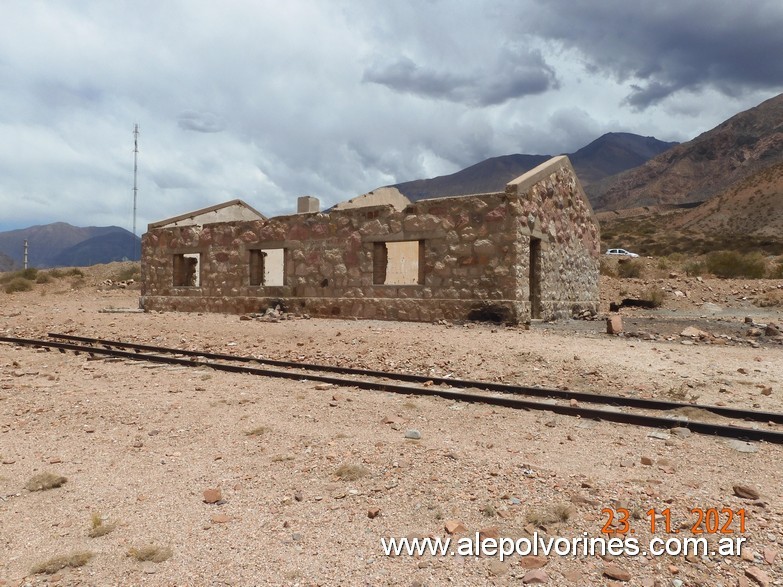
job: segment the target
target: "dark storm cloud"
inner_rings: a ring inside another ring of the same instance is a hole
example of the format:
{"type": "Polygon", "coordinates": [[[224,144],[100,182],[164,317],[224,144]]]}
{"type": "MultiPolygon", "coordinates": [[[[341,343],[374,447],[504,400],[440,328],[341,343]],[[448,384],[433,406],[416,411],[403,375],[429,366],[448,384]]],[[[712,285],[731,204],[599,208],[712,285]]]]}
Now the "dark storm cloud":
{"type": "Polygon", "coordinates": [[[681,90],[698,91],[711,86],[732,97],[750,89],[779,88],[783,82],[783,61],[778,58],[783,52],[783,2],[762,0],[743,3],[714,0],[642,3],[613,0],[598,2],[583,0],[547,0],[538,2],[537,9],[518,14],[517,21],[530,32],[535,31],[544,38],[557,41],[567,48],[577,49],[586,59],[589,70],[629,84],[627,103],[636,108],[643,108],[658,103],[681,90]]]}
{"type": "Polygon", "coordinates": [[[494,63],[486,67],[472,71],[456,73],[447,67],[439,69],[419,65],[405,55],[390,63],[375,64],[364,71],[363,81],[383,85],[394,91],[474,106],[488,106],[501,104],[515,98],[543,93],[558,86],[554,70],[545,62],[540,52],[507,47],[494,59],[494,63]]]}

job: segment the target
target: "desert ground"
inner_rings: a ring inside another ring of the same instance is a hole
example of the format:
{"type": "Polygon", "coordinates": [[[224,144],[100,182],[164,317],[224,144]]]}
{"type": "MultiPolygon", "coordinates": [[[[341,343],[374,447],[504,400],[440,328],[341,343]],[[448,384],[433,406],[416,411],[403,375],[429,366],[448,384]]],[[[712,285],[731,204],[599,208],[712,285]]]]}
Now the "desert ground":
{"type": "MultiPolygon", "coordinates": [[[[738,442],[717,438],[439,399],[325,386],[305,379],[294,381],[47,351],[4,344],[0,344],[0,586],[39,585],[603,585],[688,586],[783,585],[783,445],[738,442]],[[723,536],[747,538],[741,556],[602,556],[514,555],[502,562],[494,556],[384,556],[381,538],[459,536],[506,537],[600,537],[610,509],[627,508],[634,535],[643,545],[654,537],[691,536],[698,509],[745,510],[745,531],[740,533],[738,512],[724,534],[709,534],[711,547],[723,536]],[[672,534],[651,530],[648,510],[671,512],[672,534]],[[57,487],[40,491],[31,480],[43,473],[67,478],[57,487]],[[418,440],[405,438],[412,429],[421,433],[418,440]]],[[[671,272],[644,279],[602,278],[602,314],[595,319],[512,327],[494,324],[410,323],[296,318],[270,321],[215,314],[105,312],[138,307],[138,283],[122,289],[109,282],[124,266],[116,264],[85,269],[85,276],[55,279],[28,292],[0,293],[0,332],[5,336],[39,338],[57,332],[233,354],[677,400],[783,412],[783,343],[764,328],[783,321],[783,281],[696,279],[671,272]],[[610,303],[652,288],[665,292],[661,309],[621,308],[625,333],[608,336],[604,319],[610,303]],[[702,336],[681,336],[688,326],[704,331],[702,336]]]]}

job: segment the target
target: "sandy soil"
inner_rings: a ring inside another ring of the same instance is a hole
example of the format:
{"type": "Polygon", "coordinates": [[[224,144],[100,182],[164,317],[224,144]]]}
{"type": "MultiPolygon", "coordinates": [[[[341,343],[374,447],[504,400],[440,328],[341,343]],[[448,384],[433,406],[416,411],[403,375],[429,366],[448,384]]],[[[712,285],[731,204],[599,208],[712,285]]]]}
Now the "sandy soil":
{"type": "MultiPolygon", "coordinates": [[[[603,574],[613,566],[627,572],[627,585],[750,585],[783,583],[783,447],[761,443],[739,447],[720,439],[696,435],[685,438],[630,426],[349,388],[327,388],[310,381],[285,381],[174,366],[157,366],[1,345],[0,363],[0,585],[509,585],[544,579],[546,585],[603,585],[621,582],[603,574]],[[459,521],[469,536],[478,531],[516,539],[537,532],[552,537],[598,537],[608,517],[603,508],[629,508],[634,536],[643,544],[652,537],[647,510],[670,508],[674,527],[687,536],[697,519],[691,508],[746,510],[745,557],[620,556],[530,557],[413,556],[384,557],[382,537],[446,536],[446,522],[459,521]],[[94,553],[85,566],[32,575],[32,567],[53,557],[83,551],[94,553]],[[41,471],[67,477],[65,485],[46,491],[28,491],[24,485],[41,471]],[[151,544],[172,549],[170,558],[159,563],[137,561],[128,551],[151,544]],[[102,537],[88,537],[95,514],[114,530],[102,537]],[[732,488],[739,483],[760,493],[758,498],[742,499],[732,488]],[[204,503],[206,489],[221,489],[218,503],[204,503]],[[419,441],[404,438],[411,428],[422,433],[419,441]]],[[[605,304],[652,284],[669,292],[662,310],[622,310],[628,336],[607,336],[603,320],[532,325],[530,330],[492,325],[408,324],[376,321],[288,320],[273,323],[222,315],[102,313],[101,309],[137,307],[138,291],[100,285],[117,267],[92,270],[85,281],[59,280],[26,293],[0,294],[0,330],[6,336],[37,337],[59,332],[248,355],[645,396],[783,411],[783,346],[766,336],[746,336],[753,323],[783,322],[783,309],[752,306],[752,297],[778,289],[782,282],[603,280],[605,304]],[[715,336],[694,339],[678,334],[691,324],[715,336]]]]}

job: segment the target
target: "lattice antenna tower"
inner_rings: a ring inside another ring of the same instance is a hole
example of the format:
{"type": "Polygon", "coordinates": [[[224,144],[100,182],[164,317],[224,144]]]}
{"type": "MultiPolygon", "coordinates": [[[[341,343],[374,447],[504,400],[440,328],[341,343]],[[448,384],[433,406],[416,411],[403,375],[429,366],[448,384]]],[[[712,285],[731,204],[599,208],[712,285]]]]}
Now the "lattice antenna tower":
{"type": "Polygon", "coordinates": [[[133,218],[132,222],[133,242],[132,259],[136,258],[137,249],[136,236],[137,195],[138,190],[137,183],[138,159],[138,146],[139,126],[137,122],[134,126],[133,136],[134,134],[134,151],[133,149],[134,156],[133,179],[133,218]]]}

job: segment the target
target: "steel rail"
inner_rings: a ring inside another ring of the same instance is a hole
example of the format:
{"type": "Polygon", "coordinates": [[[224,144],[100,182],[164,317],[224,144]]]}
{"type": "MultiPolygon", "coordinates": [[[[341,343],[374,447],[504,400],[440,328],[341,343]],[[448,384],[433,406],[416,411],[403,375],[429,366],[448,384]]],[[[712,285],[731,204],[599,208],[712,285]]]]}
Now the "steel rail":
{"type": "MultiPolygon", "coordinates": [[[[506,396],[494,396],[460,392],[430,387],[413,387],[385,381],[374,381],[347,379],[326,375],[307,375],[309,380],[370,390],[383,391],[408,395],[430,396],[471,403],[478,403],[520,409],[546,411],[558,414],[618,423],[658,428],[686,427],[693,432],[715,436],[783,444],[783,432],[766,429],[749,428],[617,411],[603,410],[581,406],[561,405],[527,400],[506,396]]],[[[79,353],[117,357],[140,361],[187,366],[200,366],[228,372],[249,374],[280,378],[302,380],[304,375],[288,371],[280,371],[233,364],[217,363],[135,352],[86,346],[72,343],[10,337],[0,337],[0,342],[42,348],[53,348],[62,352],[71,351],[79,353]]]]}
{"type": "Polygon", "coordinates": [[[707,405],[697,405],[685,402],[640,398],[549,388],[523,386],[485,381],[455,379],[394,372],[377,371],[358,368],[295,362],[188,350],[95,338],[66,334],[48,333],[51,338],[97,344],[110,348],[127,348],[139,351],[182,355],[217,360],[270,365],[285,368],[353,375],[416,383],[428,383],[463,389],[470,388],[519,395],[581,401],[599,404],[654,410],[703,409],[724,417],[759,422],[783,424],[783,413],[742,410],[723,406],[707,405]]]}

